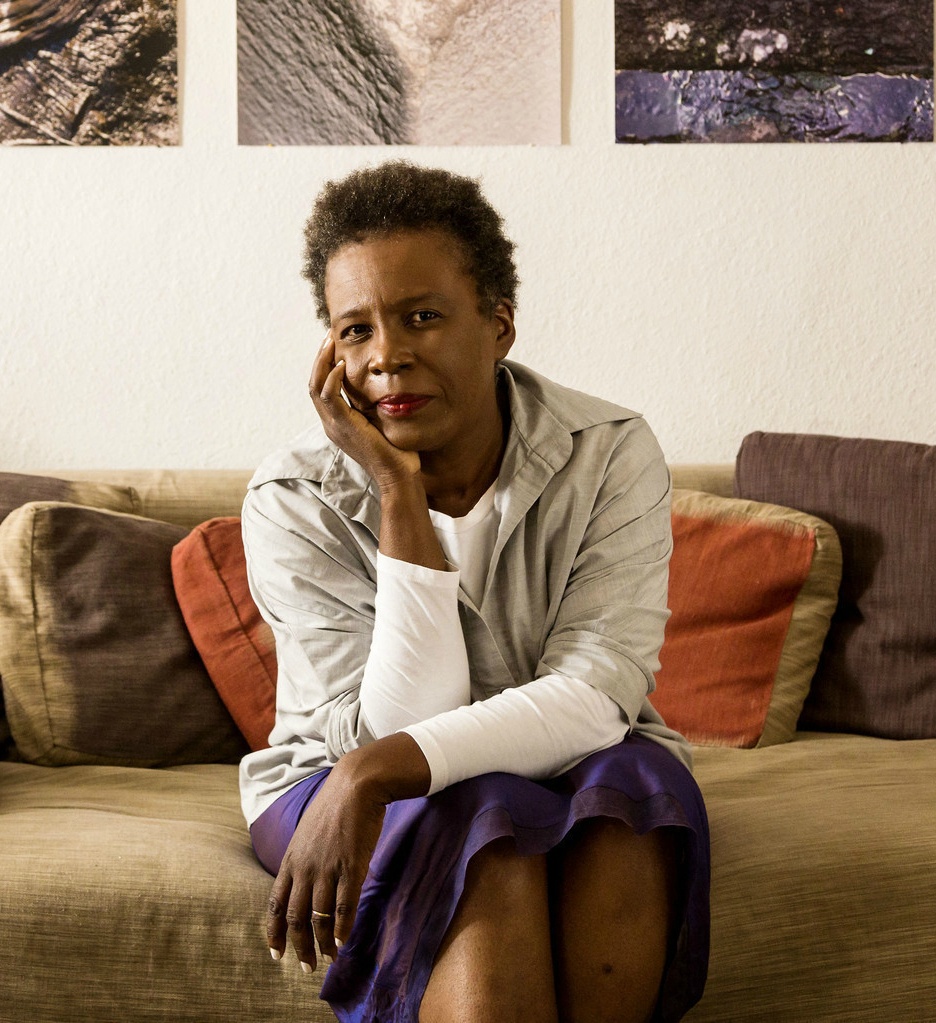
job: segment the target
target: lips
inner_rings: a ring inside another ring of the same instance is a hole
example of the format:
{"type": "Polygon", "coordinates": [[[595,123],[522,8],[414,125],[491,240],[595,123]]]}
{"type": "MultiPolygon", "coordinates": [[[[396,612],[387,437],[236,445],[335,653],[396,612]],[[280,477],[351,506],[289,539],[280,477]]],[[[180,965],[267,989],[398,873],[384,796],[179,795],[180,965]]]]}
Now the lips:
{"type": "Polygon", "coordinates": [[[376,405],[384,414],[395,417],[405,417],[413,415],[428,404],[432,399],[430,395],[410,394],[395,394],[386,396],[378,401],[376,405]]]}

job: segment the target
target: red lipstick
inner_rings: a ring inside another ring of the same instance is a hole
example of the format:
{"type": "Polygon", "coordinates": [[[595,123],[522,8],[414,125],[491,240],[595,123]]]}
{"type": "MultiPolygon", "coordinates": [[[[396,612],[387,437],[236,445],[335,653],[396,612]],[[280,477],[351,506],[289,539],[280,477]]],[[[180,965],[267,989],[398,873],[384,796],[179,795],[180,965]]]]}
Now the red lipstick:
{"type": "Polygon", "coordinates": [[[415,394],[395,394],[386,396],[377,402],[377,406],[383,413],[395,417],[406,417],[412,415],[424,407],[432,400],[431,396],[415,394]]]}

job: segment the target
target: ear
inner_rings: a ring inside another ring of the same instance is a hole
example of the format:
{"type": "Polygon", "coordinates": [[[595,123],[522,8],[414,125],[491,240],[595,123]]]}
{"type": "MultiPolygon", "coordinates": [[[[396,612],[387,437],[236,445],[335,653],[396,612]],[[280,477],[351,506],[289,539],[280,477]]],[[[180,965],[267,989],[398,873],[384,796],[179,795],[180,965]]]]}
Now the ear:
{"type": "Polygon", "coordinates": [[[514,306],[508,299],[501,299],[495,307],[492,316],[492,321],[497,331],[495,339],[495,354],[498,361],[505,359],[511,349],[516,338],[516,332],[514,322],[514,306]]]}

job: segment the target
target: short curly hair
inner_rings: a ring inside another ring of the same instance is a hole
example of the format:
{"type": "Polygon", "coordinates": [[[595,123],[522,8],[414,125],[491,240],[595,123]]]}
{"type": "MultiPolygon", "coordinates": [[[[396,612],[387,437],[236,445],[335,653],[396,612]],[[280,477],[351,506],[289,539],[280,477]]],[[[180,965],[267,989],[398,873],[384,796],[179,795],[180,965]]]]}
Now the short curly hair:
{"type": "Polygon", "coordinates": [[[328,261],[343,245],[377,235],[384,235],[403,230],[437,229],[449,233],[458,243],[465,257],[465,270],[476,282],[481,313],[490,316],[499,302],[506,299],[515,305],[519,280],[513,258],[515,244],[505,236],[502,218],[484,196],[477,180],[440,169],[419,166],[403,160],[393,160],[372,168],[360,169],[341,179],[327,182],[318,197],[304,231],[305,247],[302,274],[311,284],[319,317],[325,322],[329,321],[325,294],[325,274],[328,261]]]}

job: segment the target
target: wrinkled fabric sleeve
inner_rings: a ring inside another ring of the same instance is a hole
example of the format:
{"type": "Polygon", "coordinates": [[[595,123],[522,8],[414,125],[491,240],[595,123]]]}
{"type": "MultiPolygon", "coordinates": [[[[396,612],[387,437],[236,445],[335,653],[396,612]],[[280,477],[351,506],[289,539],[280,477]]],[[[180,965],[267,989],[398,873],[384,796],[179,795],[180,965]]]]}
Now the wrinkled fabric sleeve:
{"type": "Polygon", "coordinates": [[[483,773],[506,772],[534,779],[548,778],[567,771],[590,753],[619,743],[628,732],[616,704],[602,692],[578,680],[557,676],[545,676],[472,704],[403,728],[419,745],[431,769],[430,795],[452,784],[483,773]]]}
{"type": "Polygon", "coordinates": [[[632,729],[647,706],[646,699],[653,690],[667,619],[668,570],[672,550],[670,474],[658,444],[646,422],[638,419],[631,430],[622,433],[609,456],[586,529],[571,567],[558,610],[536,671],[536,676],[557,675],[584,680],[613,699],[620,707],[626,724],[632,729]]]}
{"type": "Polygon", "coordinates": [[[375,550],[367,551],[367,538],[320,499],[313,483],[301,480],[279,480],[249,491],[241,514],[249,585],[259,610],[274,632],[278,660],[277,721],[270,739],[272,746],[323,740],[327,759],[332,764],[344,753],[373,739],[360,715],[359,688],[370,648],[375,614],[376,583],[375,550]]]}

